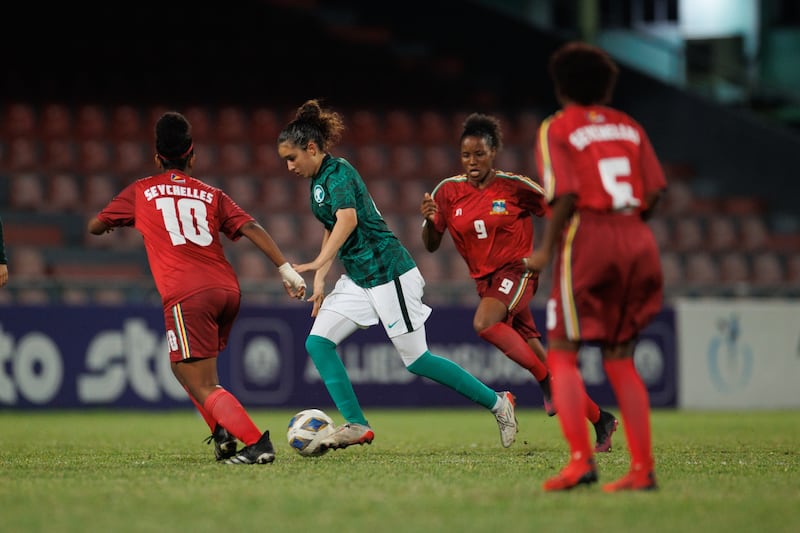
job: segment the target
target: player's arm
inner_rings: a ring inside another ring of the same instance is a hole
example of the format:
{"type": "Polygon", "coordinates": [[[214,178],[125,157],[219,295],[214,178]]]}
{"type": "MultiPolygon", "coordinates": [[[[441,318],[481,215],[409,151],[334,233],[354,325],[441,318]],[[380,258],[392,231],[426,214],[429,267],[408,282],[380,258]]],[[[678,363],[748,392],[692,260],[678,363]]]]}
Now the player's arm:
{"type": "Polygon", "coordinates": [[[95,235],[101,235],[105,233],[113,230],[113,228],[100,220],[96,217],[93,217],[88,223],[87,228],[89,233],[95,235]]]}
{"type": "Polygon", "coordinates": [[[544,231],[541,244],[529,257],[523,258],[526,268],[531,271],[542,271],[550,262],[557,242],[567,221],[573,212],[577,196],[571,193],[557,197],[551,205],[551,213],[545,225],[544,231]]]}
{"type": "Polygon", "coordinates": [[[427,251],[432,252],[436,251],[440,246],[443,233],[436,230],[434,220],[438,211],[438,206],[430,194],[426,192],[424,195],[420,210],[424,218],[422,229],[422,241],[427,251]]]}
{"type": "Polygon", "coordinates": [[[269,258],[278,269],[283,281],[285,287],[290,296],[301,299],[305,296],[305,292],[306,284],[302,277],[293,269],[272,237],[258,222],[252,220],[244,223],[239,229],[239,232],[246,237],[269,258]]]}

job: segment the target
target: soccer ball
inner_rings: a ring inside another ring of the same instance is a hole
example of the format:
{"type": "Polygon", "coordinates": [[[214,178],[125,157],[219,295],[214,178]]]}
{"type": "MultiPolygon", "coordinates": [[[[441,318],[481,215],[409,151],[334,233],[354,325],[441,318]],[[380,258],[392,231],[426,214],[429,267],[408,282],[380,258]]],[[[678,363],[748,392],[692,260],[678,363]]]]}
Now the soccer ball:
{"type": "Polygon", "coordinates": [[[307,409],[299,412],[291,418],[288,425],[287,438],[289,445],[302,456],[311,457],[320,456],[328,452],[328,448],[320,448],[320,441],[334,433],[334,422],[326,413],[319,409],[307,409]]]}

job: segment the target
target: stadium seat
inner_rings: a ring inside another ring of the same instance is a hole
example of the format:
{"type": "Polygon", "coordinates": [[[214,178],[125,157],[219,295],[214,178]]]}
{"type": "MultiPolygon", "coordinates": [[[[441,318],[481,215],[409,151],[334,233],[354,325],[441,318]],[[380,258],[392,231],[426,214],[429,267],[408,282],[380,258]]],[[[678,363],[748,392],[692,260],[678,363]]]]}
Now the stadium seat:
{"type": "Polygon", "coordinates": [[[251,172],[263,179],[272,179],[277,177],[281,179],[289,179],[293,177],[289,172],[285,163],[278,154],[275,143],[252,144],[252,167],[251,172]]]}
{"type": "Polygon", "coordinates": [[[254,145],[267,144],[274,152],[276,149],[278,136],[283,126],[282,119],[276,111],[272,109],[264,107],[254,109],[250,114],[250,121],[248,138],[254,145]]]}
{"type": "Polygon", "coordinates": [[[398,184],[392,178],[377,178],[369,180],[368,189],[379,211],[383,213],[395,213],[403,210],[399,196],[398,184]]]}
{"type": "Polygon", "coordinates": [[[38,132],[38,117],[37,112],[33,105],[25,102],[12,102],[7,105],[0,128],[5,139],[14,139],[19,137],[31,139],[37,136],[38,132]]]}
{"type": "Polygon", "coordinates": [[[224,178],[222,188],[237,204],[248,212],[260,207],[258,201],[260,194],[259,180],[248,175],[235,175],[224,178]]]}
{"type": "Polygon", "coordinates": [[[719,280],[719,271],[715,260],[708,252],[702,251],[687,254],[685,261],[685,278],[688,283],[696,285],[707,285],[711,286],[716,285],[719,280]]]}
{"type": "Polygon", "coordinates": [[[31,281],[40,281],[46,279],[48,275],[48,264],[43,252],[39,244],[34,242],[34,243],[21,244],[20,246],[9,246],[8,253],[9,258],[14,259],[9,262],[9,277],[14,280],[31,281]]]}
{"type": "Polygon", "coordinates": [[[78,148],[72,140],[61,138],[57,138],[44,142],[42,149],[42,170],[50,173],[71,171],[74,172],[78,167],[79,158],[78,155],[78,148]]]}
{"type": "Polygon", "coordinates": [[[74,118],[71,108],[65,104],[53,102],[45,105],[42,109],[39,123],[40,131],[40,137],[44,140],[59,138],[65,139],[73,137],[74,133],[74,118]]]}
{"type": "Polygon", "coordinates": [[[739,220],[741,237],[740,244],[741,249],[748,251],[758,251],[767,248],[769,241],[769,230],[763,217],[759,215],[750,215],[739,220]]]}
{"type": "Polygon", "coordinates": [[[672,246],[672,242],[671,227],[667,220],[663,217],[657,216],[652,218],[647,222],[653,233],[660,250],[669,250],[672,246]]]}
{"type": "Polygon", "coordinates": [[[705,234],[702,222],[699,217],[684,215],[673,221],[674,227],[672,231],[673,239],[673,249],[682,252],[689,252],[699,250],[704,246],[705,240],[705,234]]]}
{"type": "Polygon", "coordinates": [[[377,113],[366,109],[359,109],[351,113],[349,118],[344,118],[346,127],[343,133],[342,141],[356,146],[381,142],[382,138],[383,125],[381,120],[377,113]]]}
{"type": "Polygon", "coordinates": [[[120,142],[152,142],[153,131],[146,128],[143,114],[141,109],[132,105],[126,104],[120,104],[113,107],[110,112],[111,116],[110,120],[109,133],[111,139],[120,142]]]}
{"type": "Polygon", "coordinates": [[[136,140],[133,136],[130,140],[119,140],[113,144],[113,154],[111,164],[111,171],[121,180],[126,183],[131,181],[151,174],[157,171],[156,164],[154,160],[154,151],[149,144],[136,140]]]}
{"type": "Polygon", "coordinates": [[[763,251],[753,255],[752,260],[752,281],[755,285],[764,286],[776,286],[784,282],[785,278],[784,266],[781,257],[777,252],[771,251],[763,251]]]}
{"type": "Polygon", "coordinates": [[[91,139],[98,140],[104,140],[108,138],[110,126],[110,119],[105,109],[101,105],[90,103],[86,103],[79,106],[76,112],[75,127],[75,137],[80,140],[87,140],[91,139]]]}
{"type": "Polygon", "coordinates": [[[251,155],[248,144],[241,142],[226,142],[220,146],[218,154],[217,171],[222,177],[231,177],[249,173],[252,167],[252,162],[251,155]]]}
{"type": "Polygon", "coordinates": [[[419,142],[417,135],[417,124],[415,119],[410,112],[402,109],[392,109],[386,113],[384,118],[385,123],[383,139],[386,144],[391,145],[395,145],[399,144],[404,145],[414,144],[419,142]]]}
{"type": "Polygon", "coordinates": [[[206,107],[195,105],[187,108],[183,113],[192,126],[192,136],[195,142],[206,143],[214,142],[216,138],[215,132],[216,130],[216,120],[212,111],[206,107]]]}
{"type": "Polygon", "coordinates": [[[9,195],[10,206],[13,210],[27,212],[43,210],[45,203],[45,187],[43,178],[38,173],[28,172],[11,175],[9,195]]]}
{"type": "Polygon", "coordinates": [[[228,105],[223,107],[218,111],[216,132],[217,136],[217,141],[223,143],[238,143],[249,142],[248,133],[250,126],[243,109],[237,106],[228,105]]]}
{"type": "Polygon", "coordinates": [[[460,165],[460,159],[458,156],[458,148],[447,145],[435,145],[422,147],[422,156],[420,173],[420,177],[427,179],[436,179],[440,180],[460,173],[462,169],[460,165]]]}
{"type": "Polygon", "coordinates": [[[47,182],[47,198],[43,210],[55,212],[74,213],[81,213],[84,209],[84,201],[82,187],[82,181],[77,175],[66,172],[60,172],[50,176],[47,182]]]}
{"type": "Polygon", "coordinates": [[[743,253],[734,251],[730,251],[722,254],[719,259],[719,267],[720,281],[723,283],[745,283],[749,282],[751,278],[750,265],[747,256],[743,253]]]}
{"type": "Polygon", "coordinates": [[[451,135],[451,131],[448,119],[443,113],[435,110],[424,110],[419,114],[418,121],[418,128],[419,134],[416,142],[423,144],[444,144],[457,142],[458,138],[451,135]]]}
{"type": "Polygon", "coordinates": [[[361,176],[367,183],[371,183],[375,180],[384,179],[388,170],[388,155],[384,146],[376,143],[366,143],[355,146],[355,160],[352,162],[361,176]]]}
{"type": "Polygon", "coordinates": [[[10,172],[31,172],[41,170],[41,145],[37,139],[24,137],[12,139],[8,146],[6,158],[6,169],[10,172]]]}
{"type": "Polygon", "coordinates": [[[90,139],[81,142],[78,147],[79,154],[78,163],[78,170],[84,175],[107,172],[112,169],[113,145],[103,140],[98,140],[90,139]]]}
{"type": "Polygon", "coordinates": [[[408,179],[416,179],[420,170],[421,162],[420,152],[416,146],[405,144],[398,144],[388,148],[388,158],[387,171],[388,175],[398,181],[408,179]]]}
{"type": "Polygon", "coordinates": [[[738,246],[738,233],[733,217],[722,214],[715,215],[711,215],[707,221],[707,232],[708,240],[707,245],[710,250],[718,252],[732,250],[738,246]]]}
{"type": "Polygon", "coordinates": [[[680,254],[673,252],[663,252],[661,255],[661,261],[665,288],[675,288],[680,286],[685,280],[685,275],[683,262],[680,254]]]}

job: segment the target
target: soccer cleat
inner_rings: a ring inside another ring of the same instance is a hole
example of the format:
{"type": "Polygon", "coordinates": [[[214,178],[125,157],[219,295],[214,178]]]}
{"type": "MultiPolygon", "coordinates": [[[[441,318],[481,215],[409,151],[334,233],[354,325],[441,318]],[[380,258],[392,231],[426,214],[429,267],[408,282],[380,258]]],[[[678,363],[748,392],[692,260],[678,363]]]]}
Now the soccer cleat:
{"type": "Polygon", "coordinates": [[[374,433],[370,427],[366,425],[353,423],[347,423],[337,428],[331,435],[320,441],[320,449],[339,449],[354,445],[371,444],[374,438],[374,433]]]}
{"type": "Polygon", "coordinates": [[[539,384],[543,395],[543,401],[545,410],[547,415],[551,417],[556,415],[557,413],[554,405],[553,405],[551,389],[551,377],[549,373],[541,382],[540,380],[539,384]]]}
{"type": "Polygon", "coordinates": [[[505,391],[500,394],[501,402],[498,411],[494,413],[500,432],[502,446],[507,448],[511,446],[515,441],[518,430],[518,425],[515,413],[515,397],[511,392],[505,391]]]}
{"type": "Polygon", "coordinates": [[[232,457],[236,453],[237,445],[237,440],[225,428],[218,424],[214,428],[213,434],[205,440],[206,444],[210,444],[213,440],[216,460],[219,461],[232,457]]]}
{"type": "Polygon", "coordinates": [[[552,491],[569,490],[579,485],[589,485],[598,481],[596,466],[595,462],[592,457],[587,460],[583,459],[573,459],[567,466],[563,468],[559,474],[545,481],[543,488],[546,491],[552,491]]]}
{"type": "Polygon", "coordinates": [[[263,464],[272,463],[275,458],[275,452],[269,436],[269,432],[267,429],[257,442],[243,448],[236,454],[224,461],[227,464],[263,464]]]}
{"type": "Polygon", "coordinates": [[[618,480],[604,485],[602,488],[604,492],[615,492],[628,490],[637,491],[648,491],[658,489],[653,470],[646,470],[633,468],[630,472],[618,480]]]}
{"type": "Polygon", "coordinates": [[[596,452],[610,452],[612,448],[611,437],[616,430],[618,425],[617,419],[610,413],[601,409],[600,412],[600,416],[597,422],[593,424],[596,434],[596,444],[594,450],[596,452]]]}

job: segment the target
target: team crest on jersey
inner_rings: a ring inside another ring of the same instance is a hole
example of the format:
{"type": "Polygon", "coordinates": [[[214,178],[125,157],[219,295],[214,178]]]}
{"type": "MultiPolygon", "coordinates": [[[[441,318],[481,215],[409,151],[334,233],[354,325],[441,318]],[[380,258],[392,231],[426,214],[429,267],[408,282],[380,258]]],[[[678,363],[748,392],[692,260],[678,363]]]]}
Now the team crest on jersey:
{"type": "Polygon", "coordinates": [[[186,179],[182,176],[175,174],[171,174],[170,179],[173,182],[180,183],[184,183],[186,179]]]}
{"type": "Polygon", "coordinates": [[[606,120],[604,115],[594,110],[591,110],[586,113],[586,118],[588,122],[595,123],[602,123],[606,120]]]}
{"type": "Polygon", "coordinates": [[[492,201],[491,215],[508,214],[506,207],[506,199],[497,199],[492,201]]]}
{"type": "Polygon", "coordinates": [[[318,203],[322,203],[325,198],[325,192],[322,186],[320,185],[315,185],[313,189],[313,196],[314,200],[318,203]]]}

